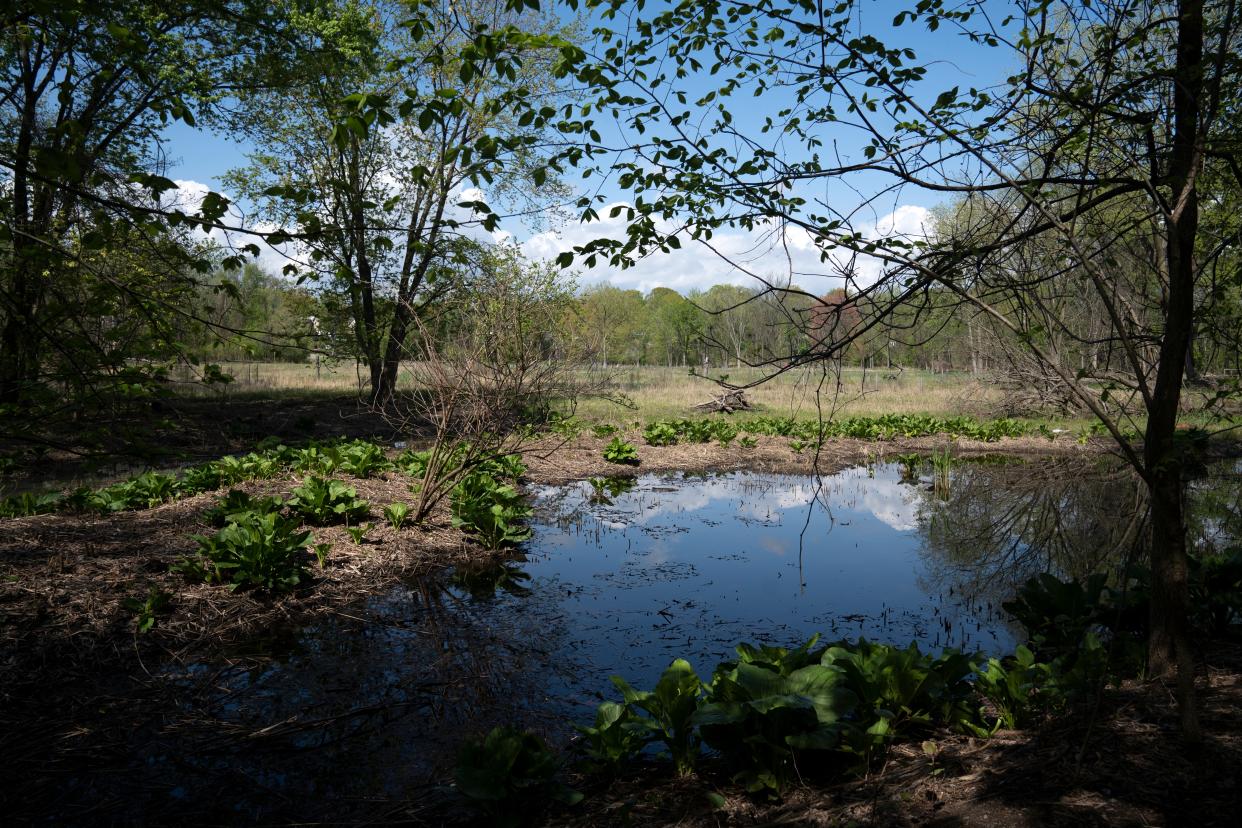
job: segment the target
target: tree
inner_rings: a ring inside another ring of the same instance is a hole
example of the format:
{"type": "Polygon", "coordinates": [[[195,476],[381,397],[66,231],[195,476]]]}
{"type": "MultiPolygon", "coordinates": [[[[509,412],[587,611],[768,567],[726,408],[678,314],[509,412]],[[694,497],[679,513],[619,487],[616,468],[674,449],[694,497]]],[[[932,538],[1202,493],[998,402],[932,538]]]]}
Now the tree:
{"type": "Polygon", "coordinates": [[[177,319],[194,314],[191,297],[203,275],[223,262],[240,265],[238,256],[219,255],[190,230],[219,227],[229,202],[212,192],[193,210],[167,202],[166,193],[176,186],[164,176],[163,129],[173,121],[210,123],[224,117],[226,96],[253,84],[269,84],[301,52],[298,44],[286,39],[281,23],[293,5],[245,1],[168,3],[102,2],[21,2],[3,13],[3,75],[0,79],[0,333],[0,409],[7,435],[40,440],[53,413],[99,411],[113,404],[145,399],[153,393],[167,359],[177,356],[177,342],[165,335],[177,319]]]}
{"type": "Polygon", "coordinates": [[[480,201],[458,208],[470,188],[485,188],[493,203],[533,215],[559,192],[539,164],[538,143],[544,127],[522,113],[553,103],[557,94],[535,33],[556,28],[555,20],[513,10],[501,0],[399,3],[344,0],[338,6],[303,18],[301,24],[331,47],[322,76],[302,89],[263,91],[246,98],[249,125],[262,149],[230,179],[240,192],[260,204],[263,218],[280,226],[299,226],[310,239],[302,248],[311,273],[323,290],[339,293],[353,321],[354,350],[369,370],[372,403],[383,404],[393,395],[401,357],[417,317],[454,287],[454,273],[469,270],[469,247],[480,226],[494,227],[495,218],[480,201]],[[357,114],[359,105],[387,105],[400,98],[399,106],[357,114]],[[530,177],[539,177],[541,188],[524,186],[530,177]]]}
{"type": "Polygon", "coordinates": [[[601,284],[584,291],[579,300],[581,336],[593,338],[598,344],[597,348],[603,367],[607,368],[610,362],[617,364],[637,364],[642,361],[649,332],[647,310],[641,293],[636,290],[624,290],[608,284],[601,284]]]}
{"type": "MultiPolygon", "coordinates": [[[[1143,479],[1151,498],[1150,560],[1154,571],[1148,668],[1155,676],[1177,674],[1184,733],[1199,738],[1187,628],[1187,563],[1183,504],[1183,444],[1175,428],[1196,321],[1210,316],[1215,294],[1202,288],[1213,268],[1239,244],[1239,215],[1218,217],[1209,234],[1199,215],[1206,187],[1217,184],[1220,199],[1238,186],[1239,41],[1237,3],[1224,0],[1130,3],[1021,3],[1010,20],[990,20],[979,7],[926,0],[897,13],[892,26],[922,25],[932,32],[955,32],[982,51],[1004,52],[1015,73],[1001,84],[986,88],[939,87],[914,49],[856,31],[857,3],[759,1],[747,3],[686,2],[651,14],[622,32],[599,31],[596,61],[583,61],[578,75],[605,90],[582,111],[611,107],[631,131],[628,157],[596,165],[636,196],[626,239],[600,239],[563,256],[562,263],[604,257],[619,267],[648,252],[680,246],[679,236],[708,243],[719,227],[776,228],[818,248],[825,271],[839,278],[868,315],[848,335],[791,355],[790,365],[834,357],[855,340],[883,329],[899,310],[921,306],[936,288],[1008,332],[1102,423],[1143,479]],[[1137,443],[1026,310],[1047,272],[1030,270],[1010,256],[1041,237],[1060,250],[1061,270],[1083,283],[1107,312],[1107,342],[1120,354],[1143,417],[1143,440],[1137,443]],[[970,213],[969,230],[934,237],[864,220],[906,187],[962,201],[970,213]],[[1150,313],[1130,312],[1120,280],[1127,267],[1139,267],[1158,300],[1150,313]],[[739,125],[730,97],[743,91],[761,99],[762,117],[739,125]],[[839,180],[851,199],[830,201],[817,194],[839,180]],[[1131,239],[1146,236],[1147,257],[1132,255],[1131,239]],[[684,88],[711,83],[692,105],[684,88]],[[864,278],[859,261],[878,263],[878,273],[864,278]],[[655,220],[677,217],[671,232],[655,220]]],[[[620,1],[598,0],[605,20],[621,11],[620,1]]]]}
{"type": "Polygon", "coordinates": [[[668,366],[695,364],[693,350],[702,337],[704,321],[700,309],[676,291],[666,287],[657,287],[652,290],[647,298],[649,324],[654,328],[649,337],[656,354],[664,353],[668,366]]]}

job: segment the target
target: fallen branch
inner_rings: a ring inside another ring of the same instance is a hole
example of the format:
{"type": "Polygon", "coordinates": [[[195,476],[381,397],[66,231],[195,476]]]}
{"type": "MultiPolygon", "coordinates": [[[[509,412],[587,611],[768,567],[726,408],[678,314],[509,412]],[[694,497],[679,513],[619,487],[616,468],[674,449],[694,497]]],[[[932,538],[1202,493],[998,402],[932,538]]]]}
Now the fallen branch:
{"type": "Polygon", "coordinates": [[[728,414],[738,410],[752,411],[751,403],[746,399],[743,390],[737,389],[723,394],[707,402],[693,406],[694,410],[705,412],[720,412],[728,414]]]}

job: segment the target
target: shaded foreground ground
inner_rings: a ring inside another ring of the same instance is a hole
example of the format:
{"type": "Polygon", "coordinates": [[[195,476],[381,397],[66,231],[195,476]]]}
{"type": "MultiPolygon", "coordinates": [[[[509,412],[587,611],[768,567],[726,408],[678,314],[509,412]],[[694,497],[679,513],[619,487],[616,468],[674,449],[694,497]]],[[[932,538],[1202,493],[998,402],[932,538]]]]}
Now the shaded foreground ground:
{"type": "MultiPolygon", "coordinates": [[[[167,568],[195,547],[188,535],[208,531],[200,516],[214,496],[204,495],[142,511],[105,517],[49,515],[6,521],[0,539],[0,745],[7,769],[0,784],[0,812],[15,822],[55,821],[70,824],[360,822],[469,823],[473,817],[445,786],[452,754],[462,737],[508,720],[552,730],[523,704],[523,676],[539,668],[538,631],[482,629],[450,601],[436,598],[437,572],[480,557],[440,513],[428,526],[395,530],[378,524],[364,545],[354,545],[340,528],[316,529],[316,539],[334,544],[329,564],[308,589],[277,601],[184,583],[167,568]],[[353,675],[324,675],[298,699],[262,699],[255,688],[297,629],[312,622],[374,642],[375,660],[359,662],[353,675]],[[122,599],[142,595],[153,584],[174,594],[172,612],[148,635],[138,636],[122,599]],[[368,597],[396,588],[443,613],[418,620],[368,602],[368,597]],[[399,628],[427,644],[393,651],[391,634],[399,628]],[[348,708],[319,706],[323,698],[356,695],[348,708]]],[[[579,779],[589,799],[575,810],[547,814],[557,824],[794,824],[1091,825],[1235,824],[1242,764],[1242,648],[1216,641],[1201,652],[1200,675],[1209,745],[1193,757],[1179,747],[1170,691],[1156,685],[1135,685],[1107,694],[1093,719],[1090,710],[1029,732],[978,742],[952,735],[937,736],[934,762],[918,744],[896,749],[885,768],[866,781],[799,787],[780,804],[753,803],[711,773],[683,782],[641,773],[608,784],[579,779]],[[726,807],[714,811],[704,795],[710,789],[727,795],[726,807]]],[[[755,447],[700,445],[640,448],[641,472],[723,470],[810,471],[813,457],[791,452],[787,441],[761,437],[755,447]]],[[[532,482],[555,483],[620,470],[600,460],[603,439],[584,436],[528,454],[532,482]]],[[[930,449],[947,441],[938,438],[890,443],[832,442],[818,458],[822,472],[880,455],[930,449]]],[[[985,444],[954,441],[954,452],[1092,454],[1101,447],[1038,439],[985,444]]],[[[409,480],[393,472],[386,479],[351,481],[376,507],[408,497],[409,480]]],[[[298,482],[293,477],[244,485],[251,493],[287,492],[298,482]]]]}

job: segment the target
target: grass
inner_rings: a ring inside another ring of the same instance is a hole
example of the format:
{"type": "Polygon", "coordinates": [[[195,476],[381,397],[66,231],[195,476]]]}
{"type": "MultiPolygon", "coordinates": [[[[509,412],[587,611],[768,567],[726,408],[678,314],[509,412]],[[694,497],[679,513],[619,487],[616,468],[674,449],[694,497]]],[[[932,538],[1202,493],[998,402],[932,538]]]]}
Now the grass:
{"type": "Polygon", "coordinates": [[[336,395],[366,391],[369,379],[366,369],[351,362],[322,360],[318,366],[314,363],[254,362],[224,362],[219,364],[222,372],[233,377],[233,382],[221,385],[205,386],[197,382],[195,375],[185,370],[175,372],[172,378],[178,393],[187,396],[259,397],[274,391],[301,396],[336,395]]]}
{"type": "MultiPolygon", "coordinates": [[[[986,420],[999,415],[1000,391],[964,373],[935,373],[912,369],[844,369],[839,377],[810,366],[789,371],[745,392],[748,398],[763,414],[814,420],[817,415],[817,394],[826,416],[830,411],[837,417],[894,414],[924,414],[943,417],[969,414],[986,420]]],[[[711,369],[706,375],[682,367],[622,366],[610,369],[609,391],[624,400],[624,404],[601,398],[580,399],[575,414],[586,421],[626,425],[694,415],[693,405],[710,400],[720,392],[715,380],[725,377],[731,385],[745,385],[762,377],[762,371],[752,368],[711,369]]],[[[221,396],[230,400],[313,399],[365,393],[369,381],[365,369],[353,363],[323,361],[318,365],[311,363],[236,362],[220,364],[223,371],[235,379],[224,386],[203,387],[188,374],[174,376],[178,395],[197,397],[221,396]]],[[[1095,422],[1091,417],[1051,418],[1033,411],[1029,418],[1076,432],[1095,422]]],[[[1194,409],[1190,398],[1182,421],[1219,430],[1221,423],[1194,409]]],[[[1130,424],[1141,429],[1142,417],[1130,424]]]]}
{"type": "MultiPolygon", "coordinates": [[[[826,375],[814,367],[792,370],[746,391],[748,400],[765,414],[815,419],[817,410],[817,396],[826,413],[835,405],[839,416],[894,414],[927,414],[941,416],[988,411],[1000,395],[963,374],[935,374],[923,371],[896,371],[849,369],[843,370],[838,388],[836,375],[826,375]]],[[[761,371],[749,368],[716,370],[707,377],[690,375],[686,369],[645,366],[618,369],[614,374],[613,389],[635,405],[632,411],[602,399],[583,400],[578,407],[578,415],[588,420],[641,420],[689,416],[694,405],[709,400],[721,392],[713,380],[725,375],[730,384],[743,385],[762,377],[761,371]]]]}
{"type": "MultiPolygon", "coordinates": [[[[962,374],[940,374],[911,370],[899,371],[846,369],[841,377],[840,400],[842,414],[921,413],[941,415],[963,413],[963,406],[986,408],[998,395],[962,374]]],[[[579,405],[578,415],[590,419],[653,419],[688,415],[695,404],[705,402],[719,392],[714,380],[726,375],[731,384],[746,384],[762,377],[760,370],[749,368],[714,369],[706,376],[690,374],[685,367],[624,366],[610,369],[610,389],[635,405],[633,409],[602,399],[583,400],[579,405]]],[[[237,362],[220,364],[221,369],[235,378],[231,384],[209,388],[194,384],[190,375],[176,377],[178,392],[190,396],[221,395],[231,398],[258,398],[270,392],[281,392],[279,396],[311,396],[354,393],[367,390],[367,373],[351,363],[323,361],[318,367],[312,363],[237,362]]],[[[836,387],[835,376],[824,376],[814,366],[790,371],[746,392],[751,401],[771,414],[814,417],[817,387],[826,406],[831,404],[836,387]]]]}

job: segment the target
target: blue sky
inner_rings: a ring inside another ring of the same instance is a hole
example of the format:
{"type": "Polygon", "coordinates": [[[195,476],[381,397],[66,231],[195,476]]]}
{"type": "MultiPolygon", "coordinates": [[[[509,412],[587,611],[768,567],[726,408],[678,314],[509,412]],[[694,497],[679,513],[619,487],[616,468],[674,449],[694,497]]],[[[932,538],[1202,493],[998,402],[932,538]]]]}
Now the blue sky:
{"type": "MultiPolygon", "coordinates": [[[[888,44],[912,47],[928,70],[925,86],[931,96],[953,85],[984,87],[1001,81],[1014,68],[1006,64],[1004,51],[974,45],[947,25],[931,33],[922,24],[908,24],[896,29],[891,25],[895,13],[913,3],[866,0],[858,5],[854,24],[859,32],[871,34],[888,44]]],[[[607,281],[622,287],[647,291],[657,286],[673,287],[684,292],[726,280],[746,285],[751,278],[710,251],[689,248],[670,256],[653,257],[623,271],[600,266],[579,276],[584,283],[607,281]]],[[[169,177],[186,183],[187,191],[218,190],[228,195],[221,178],[228,170],[244,165],[250,146],[230,136],[177,124],[167,129],[165,150],[170,161],[169,177]]],[[[816,286],[808,273],[822,271],[814,245],[787,244],[772,246],[779,233],[718,233],[716,246],[728,257],[745,265],[745,269],[775,278],[792,269],[798,282],[815,289],[834,287],[831,278],[816,286]]],[[[940,195],[907,188],[879,199],[859,221],[862,230],[883,232],[893,227],[917,234],[926,217],[926,210],[943,199],[940,195]]],[[[619,235],[624,229],[620,219],[584,226],[572,224],[535,234],[516,223],[504,227],[503,235],[522,244],[528,256],[546,259],[598,235],[619,235]]],[[[758,134],[758,126],[782,104],[771,92],[758,100],[743,91],[736,94],[730,105],[737,125],[747,134],[758,134]]],[[[860,201],[859,181],[821,183],[813,194],[835,205],[860,201]]],[[[858,153],[857,139],[845,130],[823,136],[828,144],[836,140],[843,154],[858,153]]],[[[693,98],[705,92],[716,79],[692,77],[684,90],[693,98]]],[[[993,20],[999,23],[1012,7],[1007,3],[983,3],[993,20]]],[[[624,200],[616,189],[605,186],[602,191],[610,204],[624,200]]],[[[278,258],[268,255],[262,263],[270,269],[278,268],[278,258]]],[[[570,178],[568,184],[600,186],[595,181],[583,182],[570,178]]],[[[625,141],[621,132],[604,139],[625,141]]],[[[880,186],[873,180],[869,185],[864,178],[862,186],[880,186]]]]}

